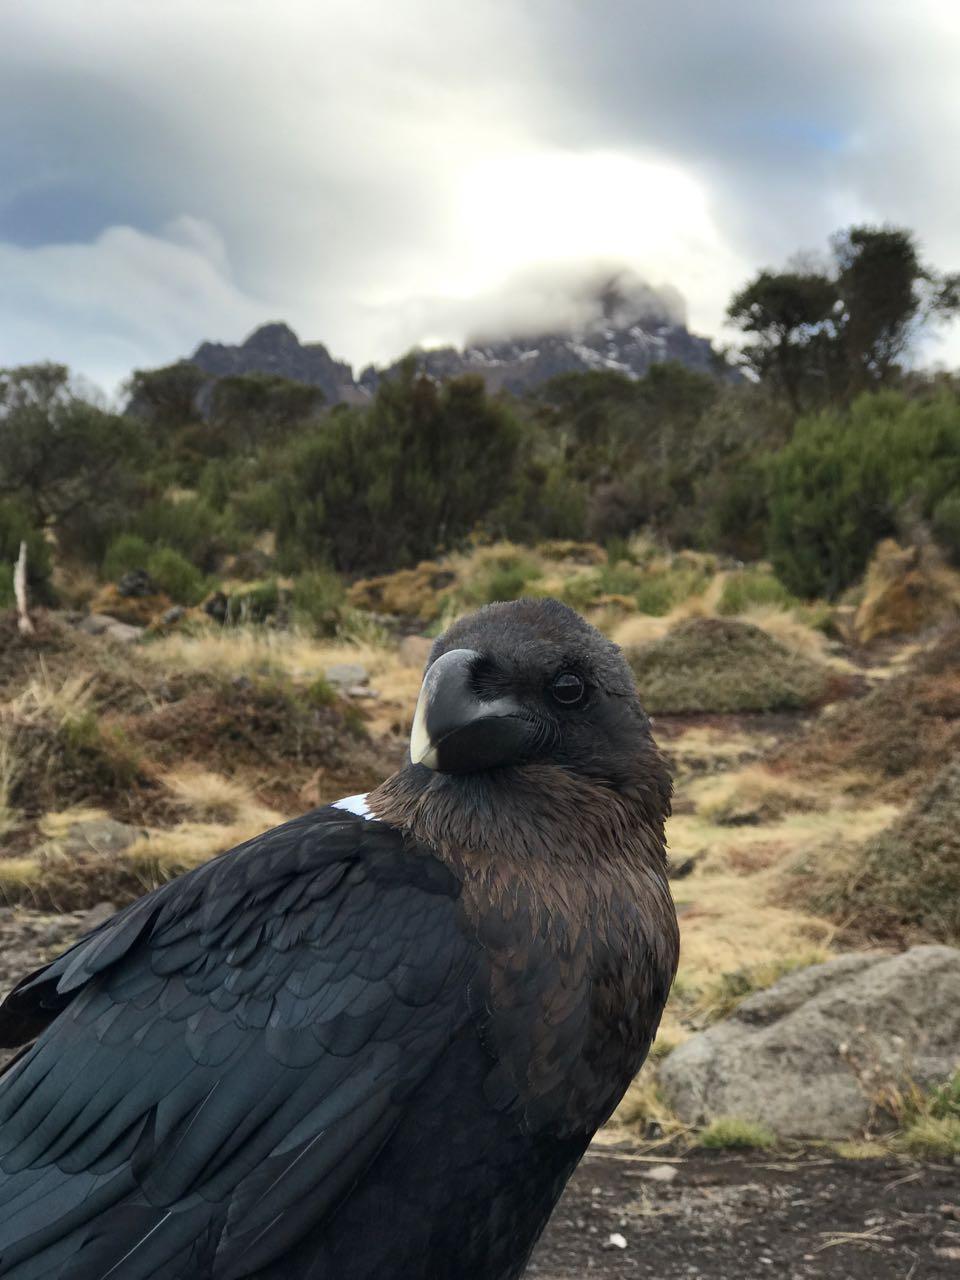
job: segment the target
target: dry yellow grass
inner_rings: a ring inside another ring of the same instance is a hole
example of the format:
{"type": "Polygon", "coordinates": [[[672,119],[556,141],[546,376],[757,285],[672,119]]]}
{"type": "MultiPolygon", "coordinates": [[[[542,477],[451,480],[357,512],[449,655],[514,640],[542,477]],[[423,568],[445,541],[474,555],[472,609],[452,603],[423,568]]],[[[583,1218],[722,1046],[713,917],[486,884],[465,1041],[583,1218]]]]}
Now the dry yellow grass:
{"type": "Polygon", "coordinates": [[[251,804],[248,790],[233,780],[217,773],[187,767],[169,772],[162,777],[164,784],[191,819],[201,822],[229,824],[238,821],[240,815],[248,811],[251,804]]]}
{"type": "Polygon", "coordinates": [[[41,833],[47,840],[55,842],[62,841],[68,834],[71,828],[77,825],[102,820],[109,816],[103,808],[87,805],[75,805],[65,809],[45,814],[39,824],[41,833]]]}
{"type": "Polygon", "coordinates": [[[834,795],[811,784],[773,773],[758,763],[741,769],[705,778],[687,788],[687,795],[695,803],[698,814],[709,821],[725,825],[773,821],[791,812],[803,812],[830,807],[834,795]]]}

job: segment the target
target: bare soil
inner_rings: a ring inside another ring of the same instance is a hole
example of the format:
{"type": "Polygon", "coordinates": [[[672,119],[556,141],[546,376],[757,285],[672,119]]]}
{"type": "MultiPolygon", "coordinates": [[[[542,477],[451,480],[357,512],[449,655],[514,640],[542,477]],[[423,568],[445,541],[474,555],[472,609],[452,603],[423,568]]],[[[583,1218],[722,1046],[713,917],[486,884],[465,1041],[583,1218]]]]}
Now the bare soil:
{"type": "Polygon", "coordinates": [[[894,1159],[850,1160],[810,1152],[789,1158],[779,1154],[696,1151],[669,1161],[642,1155],[628,1147],[614,1150],[593,1146],[569,1185],[525,1274],[532,1280],[631,1280],[649,1276],[662,1280],[753,1280],[768,1276],[792,1280],[933,1280],[960,1275],[960,1165],[947,1163],[919,1165],[894,1159]],[[676,1171],[672,1181],[656,1181],[651,1171],[666,1167],[676,1171]]]}

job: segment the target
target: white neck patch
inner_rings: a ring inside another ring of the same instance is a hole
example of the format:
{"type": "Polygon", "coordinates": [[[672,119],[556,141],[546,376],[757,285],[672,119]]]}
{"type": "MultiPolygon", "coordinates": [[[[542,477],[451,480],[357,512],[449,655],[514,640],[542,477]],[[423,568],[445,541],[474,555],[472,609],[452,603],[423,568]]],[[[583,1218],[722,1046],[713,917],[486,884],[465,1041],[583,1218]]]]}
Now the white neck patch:
{"type": "Polygon", "coordinates": [[[363,793],[343,798],[334,803],[332,807],[337,808],[369,820],[375,818],[367,802],[367,794],[363,793]]]}

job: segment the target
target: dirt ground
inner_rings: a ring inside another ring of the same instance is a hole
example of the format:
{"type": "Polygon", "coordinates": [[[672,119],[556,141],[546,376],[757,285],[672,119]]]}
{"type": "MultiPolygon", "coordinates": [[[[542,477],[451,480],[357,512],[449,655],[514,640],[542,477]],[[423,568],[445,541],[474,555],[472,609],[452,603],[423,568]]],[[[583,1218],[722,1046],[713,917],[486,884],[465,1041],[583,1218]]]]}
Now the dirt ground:
{"type": "Polygon", "coordinates": [[[846,1160],[819,1153],[795,1156],[701,1151],[670,1159],[595,1146],[588,1154],[567,1189],[526,1273],[530,1280],[624,1280],[651,1276],[661,1280],[758,1280],[764,1276],[790,1280],[933,1280],[960,1275],[960,1166],[949,1164],[920,1165],[893,1160],[846,1160]]]}

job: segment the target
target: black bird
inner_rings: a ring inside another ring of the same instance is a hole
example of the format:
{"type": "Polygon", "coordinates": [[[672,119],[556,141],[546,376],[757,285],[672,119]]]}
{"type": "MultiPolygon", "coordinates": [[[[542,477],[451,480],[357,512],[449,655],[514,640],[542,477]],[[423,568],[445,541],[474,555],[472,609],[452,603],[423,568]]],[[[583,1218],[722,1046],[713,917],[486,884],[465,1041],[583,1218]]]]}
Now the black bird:
{"type": "Polygon", "coordinates": [[[434,646],[416,711],[409,764],[370,794],[316,810],[242,845],[135,902],[15,988],[0,1009],[0,1041],[26,1047],[0,1080],[0,1276],[8,1280],[510,1280],[520,1275],[558,1197],[598,1126],[609,1116],[648,1052],[675,970],[679,938],[665,874],[663,827],[671,785],[620,651],[571,610],[552,600],[488,606],[452,627],[434,646]]]}

